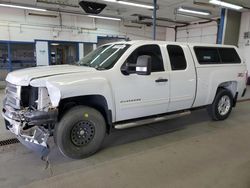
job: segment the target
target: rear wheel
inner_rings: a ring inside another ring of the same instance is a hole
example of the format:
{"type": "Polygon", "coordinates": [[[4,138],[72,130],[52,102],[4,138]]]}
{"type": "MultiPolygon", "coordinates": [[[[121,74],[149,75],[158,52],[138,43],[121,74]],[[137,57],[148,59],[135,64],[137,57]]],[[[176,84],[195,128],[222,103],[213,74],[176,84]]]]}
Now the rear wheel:
{"type": "Polygon", "coordinates": [[[219,89],[212,104],[208,106],[207,110],[212,119],[217,121],[219,120],[223,120],[227,118],[230,114],[232,109],[233,101],[233,97],[230,91],[229,91],[225,89],[219,89]]]}
{"type": "Polygon", "coordinates": [[[79,159],[87,157],[97,152],[101,145],[106,133],[106,126],[104,118],[100,112],[92,108],[84,106],[78,106],[73,108],[67,112],[56,126],[55,131],[54,137],[55,141],[61,152],[66,156],[70,158],[79,159]]]}

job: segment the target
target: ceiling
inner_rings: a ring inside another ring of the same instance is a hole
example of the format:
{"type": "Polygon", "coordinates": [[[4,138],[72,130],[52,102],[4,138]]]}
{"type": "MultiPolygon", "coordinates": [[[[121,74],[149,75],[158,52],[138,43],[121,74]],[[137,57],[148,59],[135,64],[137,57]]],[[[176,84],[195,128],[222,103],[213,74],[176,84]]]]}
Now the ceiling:
{"type": "MultiPolygon", "coordinates": [[[[220,15],[220,8],[212,5],[207,2],[210,0],[158,0],[157,3],[159,8],[157,12],[157,17],[165,20],[156,22],[160,25],[167,26],[175,25],[177,24],[171,21],[184,22],[191,22],[205,19],[218,18],[220,15]],[[203,10],[207,10],[211,12],[210,16],[205,16],[196,17],[185,15],[176,14],[176,9],[181,6],[189,7],[203,10]]],[[[142,20],[138,19],[138,15],[144,15],[152,18],[152,10],[124,5],[118,4],[116,3],[106,2],[102,0],[87,0],[89,1],[98,2],[107,4],[107,7],[100,13],[103,15],[116,17],[120,17],[127,21],[141,22],[142,21],[151,23],[152,19],[146,19],[142,20]]],[[[22,0],[22,4],[52,9],[56,10],[77,12],[80,13],[84,13],[84,11],[80,8],[78,4],[79,0],[22,0]]],[[[247,7],[250,7],[250,0],[224,0],[230,2],[247,7]]],[[[126,0],[126,1],[142,3],[143,4],[148,4],[152,5],[152,0],[126,0]]],[[[5,0],[4,2],[16,3],[20,4],[20,0],[5,0]]],[[[243,11],[248,10],[244,9],[243,11]]]]}

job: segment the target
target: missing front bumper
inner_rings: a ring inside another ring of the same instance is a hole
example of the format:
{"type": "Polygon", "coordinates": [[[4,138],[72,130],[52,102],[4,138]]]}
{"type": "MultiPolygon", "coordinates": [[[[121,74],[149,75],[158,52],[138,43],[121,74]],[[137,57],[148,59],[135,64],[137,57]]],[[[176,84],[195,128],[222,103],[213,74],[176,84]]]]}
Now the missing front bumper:
{"type": "Polygon", "coordinates": [[[48,139],[50,135],[49,131],[45,129],[42,127],[35,126],[29,129],[25,130],[22,129],[21,125],[17,124],[19,123],[13,124],[11,125],[7,120],[7,122],[6,127],[13,133],[14,133],[19,141],[24,145],[31,150],[35,152],[42,158],[44,158],[49,154],[50,150],[48,143],[48,139]]]}
{"type": "Polygon", "coordinates": [[[55,123],[57,119],[57,110],[52,110],[48,112],[36,111],[18,111],[13,109],[13,108],[6,106],[5,105],[2,114],[5,120],[6,128],[17,136],[17,139],[25,146],[39,154],[42,158],[46,157],[49,153],[50,150],[47,142],[50,135],[50,131],[46,128],[45,129],[46,124],[51,123],[55,123]]]}
{"type": "Polygon", "coordinates": [[[17,136],[17,139],[24,145],[31,150],[36,152],[41,158],[47,157],[50,151],[49,145],[47,143],[49,137],[49,133],[47,133],[41,130],[37,127],[38,128],[34,129],[34,132],[32,136],[27,136],[21,135],[17,136]]]}

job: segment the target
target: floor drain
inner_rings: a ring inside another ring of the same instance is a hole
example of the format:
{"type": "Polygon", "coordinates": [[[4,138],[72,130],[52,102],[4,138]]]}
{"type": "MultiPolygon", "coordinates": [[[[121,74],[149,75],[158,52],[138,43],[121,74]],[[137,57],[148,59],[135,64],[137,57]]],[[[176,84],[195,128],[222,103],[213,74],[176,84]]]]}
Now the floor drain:
{"type": "Polygon", "coordinates": [[[1,140],[0,142],[0,146],[4,146],[13,144],[18,143],[19,143],[19,140],[16,138],[10,138],[12,139],[1,140]]]}

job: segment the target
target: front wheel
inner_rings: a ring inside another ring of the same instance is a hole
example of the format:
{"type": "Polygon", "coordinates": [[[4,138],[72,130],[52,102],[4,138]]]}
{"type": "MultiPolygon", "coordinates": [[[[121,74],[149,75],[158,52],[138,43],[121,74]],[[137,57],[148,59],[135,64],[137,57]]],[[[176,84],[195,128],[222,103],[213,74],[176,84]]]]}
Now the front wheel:
{"type": "Polygon", "coordinates": [[[230,91],[229,91],[225,89],[219,89],[212,104],[208,106],[208,108],[207,109],[209,114],[213,120],[217,121],[226,119],[230,114],[232,109],[233,101],[233,97],[230,91]]]}
{"type": "Polygon", "coordinates": [[[97,152],[101,145],[105,136],[106,132],[106,126],[104,118],[100,112],[92,108],[85,106],[76,106],[67,112],[56,126],[55,131],[54,138],[61,153],[70,158],[77,159],[85,158],[97,152]]]}

